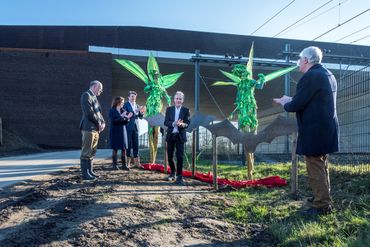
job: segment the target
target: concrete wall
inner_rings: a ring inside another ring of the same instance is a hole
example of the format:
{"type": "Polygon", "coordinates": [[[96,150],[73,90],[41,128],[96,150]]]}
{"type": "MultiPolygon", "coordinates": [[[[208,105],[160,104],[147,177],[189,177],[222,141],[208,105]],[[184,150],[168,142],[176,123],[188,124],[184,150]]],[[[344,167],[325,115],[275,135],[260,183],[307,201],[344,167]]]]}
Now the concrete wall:
{"type": "MultiPolygon", "coordinates": [[[[81,135],[79,129],[79,122],[81,117],[80,96],[82,92],[87,90],[90,81],[96,79],[104,82],[104,93],[99,97],[106,119],[111,100],[112,70],[112,58],[110,54],[62,51],[44,50],[0,49],[0,115],[3,121],[3,127],[23,136],[33,143],[54,147],[68,147],[79,148],[81,143],[81,135]]],[[[100,147],[105,147],[107,140],[107,130],[102,135],[100,147]]]]}

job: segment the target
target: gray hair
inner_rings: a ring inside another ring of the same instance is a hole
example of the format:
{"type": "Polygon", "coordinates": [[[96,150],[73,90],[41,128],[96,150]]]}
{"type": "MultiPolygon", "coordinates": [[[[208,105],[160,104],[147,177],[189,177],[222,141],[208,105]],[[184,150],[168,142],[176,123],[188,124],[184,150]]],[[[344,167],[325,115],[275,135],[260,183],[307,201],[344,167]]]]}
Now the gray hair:
{"type": "Polygon", "coordinates": [[[178,95],[182,97],[183,99],[184,97],[184,93],[180,91],[177,91],[174,96],[178,95]]]}
{"type": "Polygon", "coordinates": [[[102,85],[102,83],[101,82],[97,80],[94,80],[90,82],[90,88],[94,86],[95,85],[102,85]]]}
{"type": "Polygon", "coordinates": [[[300,53],[300,57],[304,57],[307,58],[309,63],[312,64],[316,64],[321,63],[321,62],[323,55],[322,50],[321,52],[320,48],[313,46],[311,46],[306,48],[300,53]]]}

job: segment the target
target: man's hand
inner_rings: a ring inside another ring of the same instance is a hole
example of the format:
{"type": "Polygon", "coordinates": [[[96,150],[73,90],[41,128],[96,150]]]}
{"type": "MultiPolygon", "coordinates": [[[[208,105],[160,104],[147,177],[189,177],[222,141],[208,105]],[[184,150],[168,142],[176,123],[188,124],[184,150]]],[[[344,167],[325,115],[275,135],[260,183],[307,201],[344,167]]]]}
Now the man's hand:
{"type": "Polygon", "coordinates": [[[121,116],[124,117],[128,118],[129,120],[133,115],[133,113],[132,112],[128,112],[126,111],[122,113],[121,116]]]}
{"type": "Polygon", "coordinates": [[[141,114],[145,114],[146,110],[146,106],[141,106],[140,110],[141,114]]]}
{"type": "Polygon", "coordinates": [[[177,126],[180,127],[184,128],[186,125],[183,121],[182,119],[178,119],[178,121],[176,123],[177,126]]]}
{"type": "Polygon", "coordinates": [[[280,98],[275,98],[273,99],[273,103],[278,104],[283,106],[287,103],[292,101],[292,97],[291,97],[284,95],[280,98]]]}
{"type": "Polygon", "coordinates": [[[104,122],[100,124],[99,125],[99,132],[102,132],[105,128],[105,122],[104,122]]]}

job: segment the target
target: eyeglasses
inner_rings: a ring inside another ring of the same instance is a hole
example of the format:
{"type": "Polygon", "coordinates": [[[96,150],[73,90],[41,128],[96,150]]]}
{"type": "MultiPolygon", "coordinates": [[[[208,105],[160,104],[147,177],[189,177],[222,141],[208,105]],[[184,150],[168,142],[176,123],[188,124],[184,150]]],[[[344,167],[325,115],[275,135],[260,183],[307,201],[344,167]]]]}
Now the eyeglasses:
{"type": "Polygon", "coordinates": [[[298,67],[301,60],[303,61],[308,58],[304,57],[299,57],[299,59],[297,61],[297,65],[298,67]]]}

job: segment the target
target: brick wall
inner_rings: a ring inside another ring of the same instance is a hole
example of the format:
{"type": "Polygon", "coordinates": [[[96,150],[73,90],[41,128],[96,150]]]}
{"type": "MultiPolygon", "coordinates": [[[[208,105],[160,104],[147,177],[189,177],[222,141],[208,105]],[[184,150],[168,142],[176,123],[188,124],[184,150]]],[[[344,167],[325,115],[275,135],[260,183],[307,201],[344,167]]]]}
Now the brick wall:
{"type": "MultiPolygon", "coordinates": [[[[112,76],[112,58],[110,54],[79,52],[43,50],[0,49],[0,115],[3,121],[3,128],[16,132],[34,143],[54,147],[68,147],[79,148],[81,143],[81,135],[79,129],[79,123],[81,116],[80,97],[81,93],[87,90],[90,81],[96,79],[102,81],[104,85],[104,92],[99,98],[106,120],[111,100],[112,76]]],[[[108,139],[108,129],[101,135],[100,147],[105,147],[108,139]]]]}

